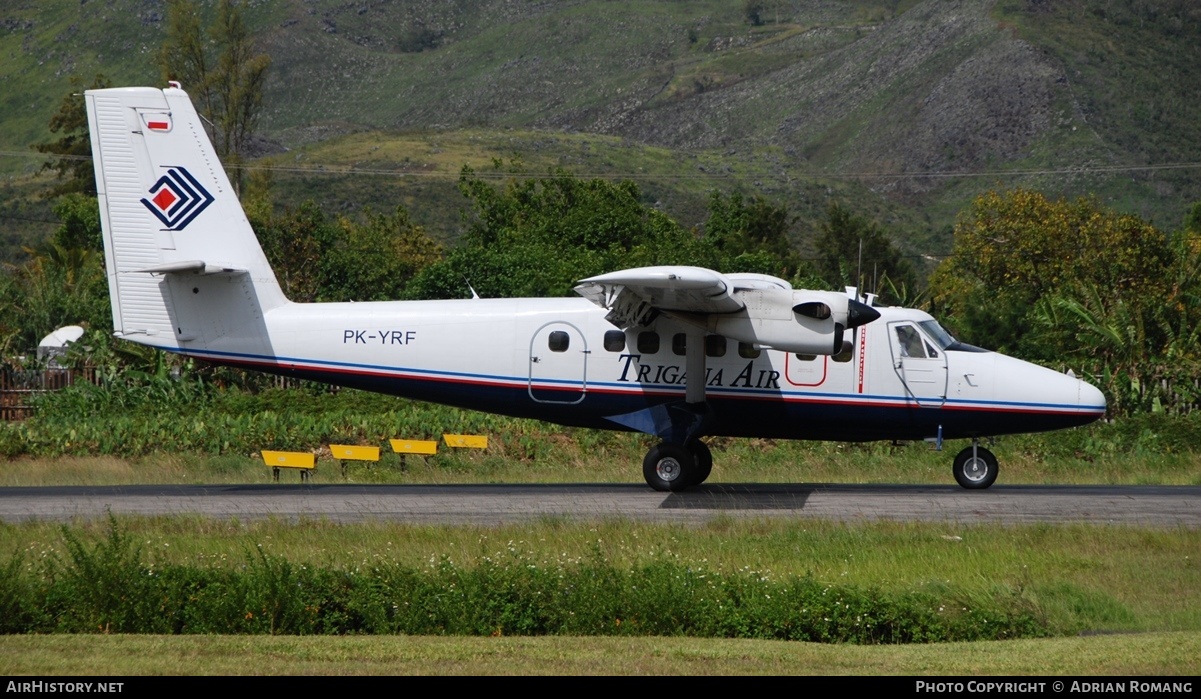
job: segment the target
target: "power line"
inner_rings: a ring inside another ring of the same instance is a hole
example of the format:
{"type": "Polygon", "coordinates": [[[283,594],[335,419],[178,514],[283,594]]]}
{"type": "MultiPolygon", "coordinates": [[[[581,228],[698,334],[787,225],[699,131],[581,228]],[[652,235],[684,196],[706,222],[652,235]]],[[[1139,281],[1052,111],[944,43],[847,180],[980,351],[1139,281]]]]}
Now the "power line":
{"type": "Polygon", "coordinates": [[[0,213],[0,220],[10,220],[34,223],[42,223],[52,225],[61,225],[63,221],[57,220],[51,220],[31,218],[0,213]]]}
{"type": "MultiPolygon", "coordinates": [[[[1201,169],[1201,161],[1148,165],[1077,165],[1047,168],[970,171],[858,172],[831,172],[813,171],[782,173],[742,173],[758,179],[830,179],[863,180],[942,179],[992,177],[1018,177],[1052,175],[1085,175],[1201,169]]],[[[433,179],[458,179],[458,173],[447,171],[413,170],[406,168],[367,168],[351,166],[314,164],[309,166],[256,165],[226,165],[229,169],[247,171],[260,171],[323,176],[374,176],[413,177],[433,179]]],[[[649,173],[606,173],[570,172],[572,176],[586,179],[687,181],[692,180],[728,180],[732,173],[653,174],[649,173]]],[[[91,160],[91,156],[43,154],[14,151],[0,151],[1,157],[23,157],[80,161],[91,160]]],[[[477,172],[473,175],[483,179],[527,178],[543,176],[539,174],[504,172],[477,172]]]]}

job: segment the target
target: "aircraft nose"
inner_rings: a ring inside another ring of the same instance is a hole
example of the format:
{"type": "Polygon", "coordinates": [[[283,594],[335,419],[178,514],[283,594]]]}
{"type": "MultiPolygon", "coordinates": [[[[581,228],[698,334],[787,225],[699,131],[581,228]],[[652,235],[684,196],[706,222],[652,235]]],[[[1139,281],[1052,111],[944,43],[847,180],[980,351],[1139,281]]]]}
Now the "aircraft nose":
{"type": "Polygon", "coordinates": [[[1090,407],[1102,412],[1106,411],[1107,405],[1107,401],[1102,391],[1088,382],[1081,380],[1079,384],[1078,403],[1083,407],[1090,407]]]}

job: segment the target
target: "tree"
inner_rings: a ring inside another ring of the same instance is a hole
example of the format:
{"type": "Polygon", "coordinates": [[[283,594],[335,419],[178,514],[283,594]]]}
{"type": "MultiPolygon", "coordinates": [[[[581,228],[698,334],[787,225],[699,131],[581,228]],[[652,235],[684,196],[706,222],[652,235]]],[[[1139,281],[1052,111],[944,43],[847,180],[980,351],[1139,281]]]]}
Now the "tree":
{"type": "Polygon", "coordinates": [[[55,244],[65,249],[81,249],[100,253],[103,249],[102,235],[98,203],[94,194],[90,196],[80,193],[72,193],[63,196],[55,206],[54,212],[60,220],[59,228],[55,231],[53,240],[55,244]]]}
{"type": "Polygon", "coordinates": [[[26,249],[31,259],[15,269],[8,282],[0,286],[0,309],[11,309],[17,313],[0,326],[0,334],[9,336],[12,347],[23,350],[35,347],[42,337],[61,326],[75,324],[99,328],[112,328],[111,312],[101,254],[95,251],[78,248],[66,248],[54,242],[49,242],[39,249],[26,249]]]}
{"type": "Polygon", "coordinates": [[[218,1],[215,20],[207,30],[208,40],[204,37],[198,4],[193,0],[169,0],[167,8],[167,37],[159,52],[159,63],[165,80],[179,81],[197,104],[200,112],[211,124],[211,136],[218,155],[224,161],[236,165],[245,153],[261,111],[263,86],[270,59],[267,55],[255,52],[253,40],[245,24],[241,5],[229,0],[218,1]]]}
{"type": "Polygon", "coordinates": [[[297,302],[394,300],[403,297],[407,285],[414,275],[440,257],[441,247],[413,222],[405,208],[399,207],[392,216],[368,213],[361,222],[342,217],[331,220],[313,201],[307,201],[298,209],[260,219],[255,213],[252,222],[264,251],[286,296],[297,302]]]}
{"type": "Polygon", "coordinates": [[[1201,236],[1201,201],[1193,204],[1185,218],[1184,225],[1184,231],[1194,236],[1201,236]]]}
{"type": "Polygon", "coordinates": [[[1175,257],[1168,236],[1140,219],[1105,209],[1093,198],[1051,201],[1038,192],[1021,189],[1006,193],[990,192],[977,198],[956,224],[952,256],[943,262],[930,280],[934,299],[969,341],[1035,359],[1057,360],[1072,350],[1038,329],[1032,314],[1040,300],[1058,295],[1080,299],[1094,290],[1111,303],[1127,305],[1136,313],[1162,302],[1172,294],[1170,281],[1175,257]]]}
{"type": "Polygon", "coordinates": [[[720,271],[764,273],[791,279],[801,271],[802,264],[799,255],[793,248],[788,234],[792,221],[786,207],[773,205],[757,194],[747,200],[739,192],[726,196],[714,191],[709,200],[709,217],[704,226],[704,241],[713,248],[718,259],[717,266],[720,271]]]}
{"type": "Polygon", "coordinates": [[[641,193],[635,183],[595,179],[581,180],[559,169],[540,178],[515,177],[498,187],[477,176],[471,168],[463,168],[458,187],[471,203],[468,229],[458,245],[441,260],[420,271],[410,289],[410,296],[418,298],[461,298],[469,294],[469,286],[485,297],[561,296],[570,294],[576,279],[622,268],[659,264],[695,264],[714,266],[713,250],[665,214],[641,203],[641,193]]]}
{"type": "Polygon", "coordinates": [[[764,23],[763,16],[765,9],[765,3],[761,0],[745,0],[743,4],[743,13],[749,23],[753,26],[760,26],[764,23]]]}
{"type": "Polygon", "coordinates": [[[111,81],[102,74],[96,74],[90,85],[84,88],[82,79],[75,75],[69,80],[73,88],[63,97],[58,110],[49,121],[49,130],[61,136],[56,140],[37,144],[33,147],[40,152],[57,156],[43,164],[41,171],[52,170],[56,172],[59,183],[47,192],[47,198],[70,193],[79,193],[95,197],[96,188],[85,102],[82,94],[84,89],[99,89],[111,87],[111,81]]]}
{"type": "Polygon", "coordinates": [[[398,207],[391,216],[368,212],[362,222],[356,222],[344,217],[339,219],[340,236],[337,244],[324,258],[324,282],[321,294],[322,300],[354,300],[359,301],[392,300],[402,298],[409,281],[421,270],[441,258],[442,246],[427,235],[422,227],[413,222],[406,208],[398,207]]]}
{"type": "Polygon", "coordinates": [[[916,277],[910,264],[878,225],[852,213],[839,203],[832,203],[815,243],[818,258],[816,266],[819,276],[832,288],[866,285],[873,291],[878,293],[889,289],[908,290],[916,286],[916,277]]]}
{"type": "Polygon", "coordinates": [[[323,255],[333,247],[338,236],[338,231],[315,202],[305,201],[299,208],[261,219],[251,219],[252,226],[285,296],[295,302],[311,302],[319,299],[323,282],[323,255]]]}

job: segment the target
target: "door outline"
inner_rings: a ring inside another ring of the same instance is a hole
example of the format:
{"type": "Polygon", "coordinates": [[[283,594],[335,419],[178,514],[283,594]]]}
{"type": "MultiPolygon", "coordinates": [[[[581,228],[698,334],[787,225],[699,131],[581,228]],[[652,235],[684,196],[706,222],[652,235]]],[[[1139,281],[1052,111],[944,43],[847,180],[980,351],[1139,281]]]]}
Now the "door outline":
{"type": "Polygon", "coordinates": [[[908,356],[902,350],[898,329],[904,327],[912,329],[924,344],[923,356],[928,348],[934,350],[935,346],[913,321],[893,321],[888,324],[889,344],[892,356],[894,371],[906,391],[908,399],[912,399],[919,407],[941,407],[946,401],[948,382],[948,372],[946,351],[936,350],[937,358],[908,356]]]}
{"type": "Polygon", "coordinates": [[[531,338],[528,356],[528,379],[527,390],[532,400],[539,403],[573,405],[583,401],[587,392],[587,358],[590,353],[584,333],[574,324],[564,321],[551,321],[537,328],[531,338]],[[551,332],[562,330],[568,333],[568,347],[563,353],[550,350],[547,343],[551,332]],[[554,386],[535,385],[535,381],[550,382],[554,386]],[[578,376],[579,384],[573,380],[578,376]]]}

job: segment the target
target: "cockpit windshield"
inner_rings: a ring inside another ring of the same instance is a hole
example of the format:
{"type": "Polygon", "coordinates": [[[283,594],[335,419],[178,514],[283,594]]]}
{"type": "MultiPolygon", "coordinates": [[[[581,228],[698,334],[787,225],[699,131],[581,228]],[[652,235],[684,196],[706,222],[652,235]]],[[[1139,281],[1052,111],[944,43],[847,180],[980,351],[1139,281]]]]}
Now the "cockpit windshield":
{"type": "Polygon", "coordinates": [[[935,342],[939,349],[946,351],[986,352],[987,350],[965,343],[959,341],[952,336],[935,320],[926,320],[918,323],[929,338],[935,342]]]}
{"type": "Polygon", "coordinates": [[[933,340],[940,350],[945,350],[953,345],[957,342],[936,320],[920,321],[919,326],[924,330],[928,337],[933,340]]]}

